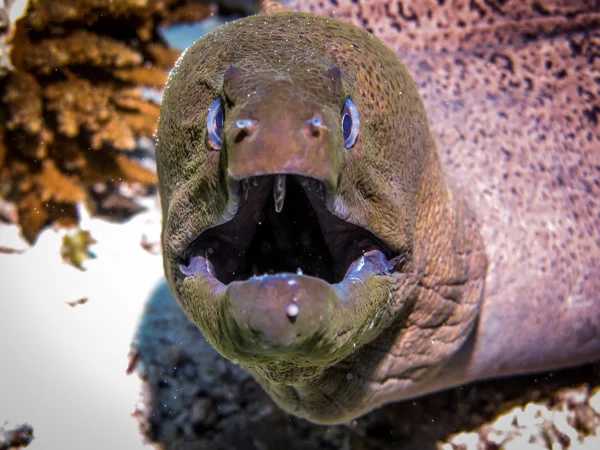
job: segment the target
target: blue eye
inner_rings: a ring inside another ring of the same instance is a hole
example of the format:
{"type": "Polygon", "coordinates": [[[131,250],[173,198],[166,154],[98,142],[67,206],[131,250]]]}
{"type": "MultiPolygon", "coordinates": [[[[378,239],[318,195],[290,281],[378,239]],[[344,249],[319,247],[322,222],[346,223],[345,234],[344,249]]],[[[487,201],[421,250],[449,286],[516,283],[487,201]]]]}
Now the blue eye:
{"type": "Polygon", "coordinates": [[[220,98],[217,98],[210,107],[207,118],[207,130],[210,143],[215,150],[220,150],[222,147],[223,135],[224,113],[222,103],[220,98]]]}
{"type": "Polygon", "coordinates": [[[350,148],[355,144],[360,128],[360,118],[358,110],[355,104],[347,97],[341,112],[341,123],[344,139],[344,144],[346,148],[350,148]]]}

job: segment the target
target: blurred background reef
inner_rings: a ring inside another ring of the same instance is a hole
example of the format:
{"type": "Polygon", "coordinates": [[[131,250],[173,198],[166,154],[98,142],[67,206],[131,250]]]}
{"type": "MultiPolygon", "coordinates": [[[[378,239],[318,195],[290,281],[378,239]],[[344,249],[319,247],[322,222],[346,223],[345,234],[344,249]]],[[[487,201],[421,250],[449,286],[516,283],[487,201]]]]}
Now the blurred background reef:
{"type": "Polygon", "coordinates": [[[78,223],[76,204],[84,200],[92,213],[114,219],[124,219],[140,210],[134,196],[152,191],[157,181],[153,164],[153,140],[159,113],[160,92],[180,51],[169,46],[161,33],[161,28],[180,23],[196,22],[218,13],[250,13],[252,2],[229,0],[217,5],[191,0],[0,0],[0,222],[18,223],[27,242],[34,243],[41,230],[48,225],[70,226],[78,223]]]}

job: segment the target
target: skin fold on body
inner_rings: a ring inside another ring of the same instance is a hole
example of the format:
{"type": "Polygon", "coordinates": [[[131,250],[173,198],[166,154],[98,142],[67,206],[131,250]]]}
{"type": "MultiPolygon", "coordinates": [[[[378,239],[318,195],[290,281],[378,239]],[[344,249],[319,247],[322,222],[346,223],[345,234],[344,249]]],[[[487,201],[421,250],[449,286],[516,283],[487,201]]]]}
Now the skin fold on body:
{"type": "Polygon", "coordinates": [[[499,271],[494,250],[511,237],[508,231],[489,240],[493,225],[479,210],[472,191],[463,189],[440,159],[422,100],[406,67],[390,49],[367,32],[339,20],[302,13],[283,11],[236,20],[208,34],[184,52],[173,71],[164,94],[158,131],[157,157],[163,215],[163,248],[166,279],[185,312],[222,355],[246,367],[283,409],[318,423],[346,422],[384,403],[405,399],[478,379],[554,368],[598,359],[600,352],[600,316],[597,250],[589,249],[596,259],[576,271],[577,297],[538,288],[534,282],[515,278],[514,273],[527,273],[527,259],[506,271],[499,271]],[[347,147],[344,110],[350,99],[360,116],[357,140],[347,147]],[[224,120],[218,146],[211,134],[210,110],[219,98],[224,120]]]}

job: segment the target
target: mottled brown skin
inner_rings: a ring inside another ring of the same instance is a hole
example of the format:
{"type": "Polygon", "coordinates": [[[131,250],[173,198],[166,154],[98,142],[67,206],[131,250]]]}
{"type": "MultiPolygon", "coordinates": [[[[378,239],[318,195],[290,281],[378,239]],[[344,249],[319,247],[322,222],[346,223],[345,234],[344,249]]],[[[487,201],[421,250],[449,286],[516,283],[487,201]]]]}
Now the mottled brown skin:
{"type": "MultiPolygon", "coordinates": [[[[484,245],[477,228],[498,229],[498,224],[473,219],[479,205],[473,187],[460,193],[443,171],[421,99],[405,67],[388,48],[360,29],[334,20],[307,15],[286,13],[251,17],[223,26],[190,47],[171,75],[162,106],[157,154],[164,219],[163,241],[166,278],[184,310],[221,354],[247,367],[279,405],[290,412],[320,423],[345,422],[383,403],[408,398],[481,378],[581,363],[600,354],[598,290],[589,290],[597,280],[597,264],[582,272],[580,296],[587,304],[586,317],[576,308],[549,297],[545,302],[527,303],[536,286],[503,280],[494,260],[488,265],[485,252],[494,254],[494,237],[484,245]],[[370,231],[404,259],[390,275],[371,276],[351,288],[344,299],[325,281],[305,276],[294,276],[298,289],[291,289],[277,277],[235,284],[224,290],[202,276],[183,276],[179,267],[186,248],[202,231],[230,219],[235,209],[231,199],[238,180],[248,175],[294,172],[324,181],[330,194],[329,209],[340,217],[370,231]],[[232,99],[226,113],[224,148],[218,153],[207,146],[206,111],[217,96],[232,99]],[[345,97],[350,96],[361,111],[361,131],[355,148],[344,149],[338,115],[345,97]],[[251,116],[261,124],[253,139],[236,142],[233,122],[251,116]],[[303,295],[301,314],[292,326],[277,314],[290,296],[303,295]],[[319,112],[327,128],[316,137],[303,131],[305,121],[319,112]],[[260,333],[246,333],[240,324],[249,324],[260,333]],[[521,313],[512,315],[506,306],[515,304],[521,313]],[[532,316],[539,319],[538,326],[530,326],[532,316]],[[484,280],[494,288],[484,293],[484,280]],[[542,326],[551,322],[551,331],[542,326]]],[[[476,166],[469,172],[478,180],[476,166]]]]}
{"type": "Polygon", "coordinates": [[[464,370],[474,379],[562,367],[599,359],[600,319],[600,66],[600,3],[583,0],[559,1],[518,0],[509,2],[460,0],[448,2],[414,0],[392,1],[339,0],[318,2],[289,0],[290,7],[325,15],[331,14],[367,29],[385,42],[403,59],[421,91],[444,169],[475,210],[489,261],[484,300],[470,365],[464,370]]]}

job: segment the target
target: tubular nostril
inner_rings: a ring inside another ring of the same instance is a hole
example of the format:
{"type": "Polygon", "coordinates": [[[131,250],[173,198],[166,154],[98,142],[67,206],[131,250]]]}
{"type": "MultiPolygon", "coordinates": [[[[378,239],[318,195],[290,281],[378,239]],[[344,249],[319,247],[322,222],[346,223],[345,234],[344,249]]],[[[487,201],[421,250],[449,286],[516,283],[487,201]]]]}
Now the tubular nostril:
{"type": "Polygon", "coordinates": [[[256,120],[248,119],[239,119],[236,121],[236,125],[239,129],[243,129],[247,130],[252,128],[256,125],[257,121],[256,120]]]}
{"type": "Polygon", "coordinates": [[[235,144],[241,141],[245,138],[251,135],[256,131],[257,127],[257,121],[252,119],[238,119],[235,123],[236,127],[240,130],[235,139],[235,144]]]}
{"type": "Polygon", "coordinates": [[[317,128],[322,126],[322,119],[320,116],[316,116],[310,119],[309,118],[310,125],[317,128]]]}
{"type": "Polygon", "coordinates": [[[306,123],[309,129],[312,136],[317,137],[319,136],[322,130],[328,128],[324,125],[322,117],[318,115],[316,115],[306,121],[306,123]]]}

